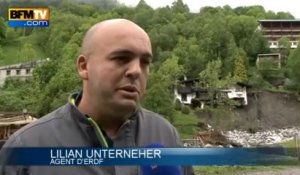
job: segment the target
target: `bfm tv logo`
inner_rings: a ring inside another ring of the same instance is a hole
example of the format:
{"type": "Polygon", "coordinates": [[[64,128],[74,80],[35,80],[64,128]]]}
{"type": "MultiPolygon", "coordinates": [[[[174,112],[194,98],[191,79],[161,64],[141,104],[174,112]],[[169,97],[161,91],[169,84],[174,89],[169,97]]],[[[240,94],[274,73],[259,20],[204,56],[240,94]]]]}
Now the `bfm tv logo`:
{"type": "Polygon", "coordinates": [[[8,26],[11,27],[48,27],[49,25],[49,16],[50,16],[48,8],[9,8],[8,11],[8,26]]]}

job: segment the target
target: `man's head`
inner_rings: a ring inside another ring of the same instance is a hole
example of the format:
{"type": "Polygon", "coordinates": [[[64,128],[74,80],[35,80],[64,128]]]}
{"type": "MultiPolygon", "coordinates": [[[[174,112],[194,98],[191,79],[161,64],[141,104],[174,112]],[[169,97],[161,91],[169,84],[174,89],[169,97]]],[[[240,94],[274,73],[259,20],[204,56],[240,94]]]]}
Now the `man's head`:
{"type": "Polygon", "coordinates": [[[92,109],[101,111],[101,113],[112,115],[127,115],[135,109],[144,93],[145,93],[150,64],[152,57],[152,53],[150,40],[145,31],[133,22],[123,19],[114,19],[102,22],[95,25],[87,32],[82,45],[81,55],[78,57],[77,66],[80,76],[83,80],[83,100],[92,109]]]}

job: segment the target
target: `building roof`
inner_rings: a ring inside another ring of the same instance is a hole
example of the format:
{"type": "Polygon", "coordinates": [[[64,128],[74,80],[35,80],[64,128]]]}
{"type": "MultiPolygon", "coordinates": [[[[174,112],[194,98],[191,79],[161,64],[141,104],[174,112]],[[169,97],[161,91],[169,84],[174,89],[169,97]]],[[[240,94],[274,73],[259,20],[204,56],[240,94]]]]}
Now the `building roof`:
{"type": "Polygon", "coordinates": [[[188,83],[195,82],[199,82],[199,78],[190,78],[192,79],[188,79],[180,81],[182,83],[188,83]]]}
{"type": "Polygon", "coordinates": [[[9,117],[5,116],[7,117],[0,116],[0,128],[1,126],[18,125],[23,125],[28,124],[36,120],[37,120],[37,119],[29,115],[18,115],[16,116],[11,116],[9,117]]]}
{"type": "Polygon", "coordinates": [[[300,19],[263,19],[261,20],[257,20],[260,22],[300,22],[300,19]]]}
{"type": "Polygon", "coordinates": [[[28,62],[21,63],[17,64],[9,65],[0,67],[0,70],[4,70],[17,69],[21,69],[32,68],[39,64],[40,64],[46,61],[49,61],[49,58],[46,59],[40,60],[39,60],[28,62]]]}
{"type": "Polygon", "coordinates": [[[258,54],[258,56],[280,56],[280,53],[269,53],[267,54],[258,54]]]}

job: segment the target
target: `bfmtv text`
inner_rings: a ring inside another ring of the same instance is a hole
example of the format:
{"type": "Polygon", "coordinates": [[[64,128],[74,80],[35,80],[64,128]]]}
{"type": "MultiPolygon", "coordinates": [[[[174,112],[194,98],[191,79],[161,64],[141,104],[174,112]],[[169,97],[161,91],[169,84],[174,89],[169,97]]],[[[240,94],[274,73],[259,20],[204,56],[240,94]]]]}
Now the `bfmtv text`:
{"type": "Polygon", "coordinates": [[[48,27],[49,25],[49,19],[50,15],[49,10],[48,8],[9,8],[8,13],[8,26],[11,27],[48,27]]]}

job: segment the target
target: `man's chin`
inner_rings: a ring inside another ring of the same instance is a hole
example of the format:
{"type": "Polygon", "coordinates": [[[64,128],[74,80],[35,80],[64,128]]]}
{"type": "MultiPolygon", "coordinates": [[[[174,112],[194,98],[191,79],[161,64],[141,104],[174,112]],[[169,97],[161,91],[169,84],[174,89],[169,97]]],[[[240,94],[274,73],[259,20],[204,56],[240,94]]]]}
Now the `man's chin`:
{"type": "Polygon", "coordinates": [[[117,105],[119,106],[118,109],[115,110],[125,111],[123,112],[127,111],[130,112],[135,110],[138,104],[139,103],[134,100],[130,100],[124,99],[122,100],[120,100],[117,105]]]}

